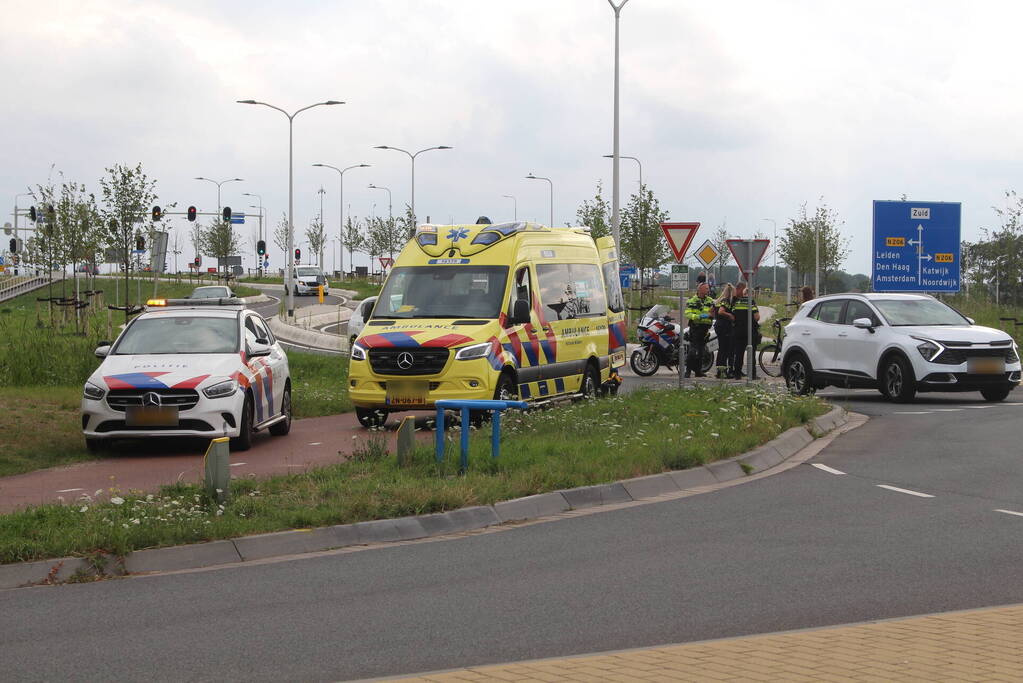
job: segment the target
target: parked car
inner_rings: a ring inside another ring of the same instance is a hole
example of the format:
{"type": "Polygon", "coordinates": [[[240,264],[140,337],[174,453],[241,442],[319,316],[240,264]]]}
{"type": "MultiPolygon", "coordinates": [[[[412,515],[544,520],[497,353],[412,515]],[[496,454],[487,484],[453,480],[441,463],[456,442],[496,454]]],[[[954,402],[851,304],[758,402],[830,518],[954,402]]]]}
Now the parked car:
{"type": "Polygon", "coordinates": [[[1002,401],[1021,381],[1021,367],[1018,347],[1008,333],[979,325],[950,306],[926,294],[891,294],[872,293],[832,295],[815,299],[803,305],[786,328],[785,345],[782,368],[787,385],[796,393],[808,393],[826,386],[875,388],[895,402],[910,402],[918,391],[966,392],[978,390],[987,401],[1002,401]]]}
{"type": "Polygon", "coordinates": [[[377,296],[370,296],[359,303],[349,319],[347,329],[349,336],[350,347],[354,344],[356,339],[363,329],[372,312],[377,296]]]}
{"type": "Polygon", "coordinates": [[[85,384],[81,403],[82,427],[87,447],[93,451],[112,439],[184,436],[208,438],[231,437],[233,450],[248,450],[255,432],[265,429],[277,437],[289,433],[292,416],[292,387],[287,356],[260,315],[245,308],[240,300],[208,299],[150,300],[144,312],[130,321],[114,343],[101,342],[95,353],[103,361],[85,384]]]}
{"type": "Polygon", "coordinates": [[[236,297],[230,287],[222,285],[212,285],[208,286],[201,286],[197,287],[189,294],[188,299],[226,298],[231,298],[236,297]]]}

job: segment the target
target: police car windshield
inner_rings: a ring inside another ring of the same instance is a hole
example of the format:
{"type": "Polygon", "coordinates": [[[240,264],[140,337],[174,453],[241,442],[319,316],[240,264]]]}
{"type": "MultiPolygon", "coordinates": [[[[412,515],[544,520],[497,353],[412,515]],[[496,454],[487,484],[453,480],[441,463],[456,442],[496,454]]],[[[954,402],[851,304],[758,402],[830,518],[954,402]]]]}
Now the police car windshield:
{"type": "Polygon", "coordinates": [[[137,320],[129,326],[115,348],[113,355],[235,353],[239,351],[238,322],[233,318],[173,316],[155,316],[137,320]]]}
{"type": "Polygon", "coordinates": [[[892,326],[924,326],[947,325],[970,325],[969,321],[958,312],[945,304],[933,299],[876,299],[871,301],[881,312],[892,326]]]}
{"type": "Polygon", "coordinates": [[[373,310],[373,318],[497,318],[501,310],[508,270],[508,266],[487,266],[436,265],[430,266],[394,267],[373,310]]]}

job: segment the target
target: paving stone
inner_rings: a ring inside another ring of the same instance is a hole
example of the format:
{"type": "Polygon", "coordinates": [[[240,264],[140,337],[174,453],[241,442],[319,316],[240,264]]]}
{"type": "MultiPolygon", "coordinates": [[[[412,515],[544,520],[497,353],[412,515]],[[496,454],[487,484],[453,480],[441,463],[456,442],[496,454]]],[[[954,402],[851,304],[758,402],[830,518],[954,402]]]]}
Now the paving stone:
{"type": "Polygon", "coordinates": [[[540,494],[497,503],[493,506],[497,515],[502,522],[525,519],[532,519],[560,513],[569,510],[570,506],[560,491],[551,493],[540,494]]]}
{"type": "Polygon", "coordinates": [[[375,521],[361,522],[354,525],[355,529],[358,534],[359,544],[365,544],[396,541],[401,539],[393,520],[377,520],[375,521]]]}
{"type": "Polygon", "coordinates": [[[462,531],[488,527],[499,524],[501,521],[492,507],[488,506],[476,506],[451,511],[444,514],[449,516],[456,531],[462,531]]]}
{"type": "Polygon", "coordinates": [[[813,441],[813,436],[809,433],[805,427],[801,426],[787,430],[767,444],[775,449],[784,458],[790,457],[813,441]]]}
{"type": "Polygon", "coordinates": [[[337,547],[337,538],[331,528],[319,528],[315,529],[290,531],[250,536],[234,539],[234,544],[241,558],[246,561],[271,557],[320,551],[337,547]]]}
{"type": "Polygon", "coordinates": [[[666,493],[677,492],[679,487],[668,473],[661,474],[652,475],[630,479],[620,482],[633,500],[655,497],[666,493]]]}
{"type": "Polygon", "coordinates": [[[434,513],[436,514],[423,515],[416,517],[428,536],[432,536],[441,535],[455,531],[453,520],[445,513],[434,513]]]}
{"type": "Polygon", "coordinates": [[[14,588],[41,582],[47,579],[54,567],[58,567],[51,578],[61,581],[67,580],[77,572],[88,568],[88,563],[80,558],[67,557],[58,559],[23,563],[0,565],[0,589],[14,588]]]}
{"type": "Polygon", "coordinates": [[[628,502],[633,500],[624,486],[618,483],[575,488],[561,491],[565,499],[573,509],[579,509],[622,502],[628,502]]]}
{"type": "Polygon", "coordinates": [[[705,466],[712,474],[718,482],[730,481],[744,477],[746,474],[736,459],[730,459],[709,464],[705,466]]]}
{"type": "Polygon", "coordinates": [[[718,481],[710,470],[703,466],[693,468],[669,472],[669,475],[681,490],[691,489],[716,484],[718,481]]]}
{"type": "Polygon", "coordinates": [[[131,573],[154,571],[167,571],[211,566],[242,561],[242,559],[233,541],[228,540],[133,552],[125,558],[125,570],[131,573]]]}
{"type": "Polygon", "coordinates": [[[739,457],[739,461],[753,468],[754,472],[761,472],[781,463],[784,459],[775,448],[768,446],[763,446],[739,457]]]}
{"type": "Polygon", "coordinates": [[[412,540],[422,538],[429,536],[417,517],[405,517],[393,520],[396,528],[401,540],[412,540]]]}
{"type": "Polygon", "coordinates": [[[328,527],[335,540],[334,547],[339,548],[360,544],[358,531],[355,527],[355,523],[328,527]]]}

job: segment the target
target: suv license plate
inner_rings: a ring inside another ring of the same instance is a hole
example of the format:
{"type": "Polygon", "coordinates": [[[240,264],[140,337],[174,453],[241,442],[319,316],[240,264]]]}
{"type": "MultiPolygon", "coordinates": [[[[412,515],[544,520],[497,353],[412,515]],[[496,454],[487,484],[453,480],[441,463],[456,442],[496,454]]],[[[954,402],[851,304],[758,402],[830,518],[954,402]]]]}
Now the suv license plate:
{"type": "Polygon", "coordinates": [[[179,425],[178,407],[174,406],[147,407],[127,406],[126,411],[126,426],[131,427],[175,427],[179,425]]]}
{"type": "Polygon", "coordinates": [[[1004,359],[1000,358],[973,358],[968,361],[968,373],[973,374],[1000,374],[1005,372],[1005,366],[1004,359]]]}
{"type": "Polygon", "coordinates": [[[429,387],[429,381],[396,381],[388,380],[387,385],[387,404],[392,406],[413,407],[426,407],[429,387]]]}

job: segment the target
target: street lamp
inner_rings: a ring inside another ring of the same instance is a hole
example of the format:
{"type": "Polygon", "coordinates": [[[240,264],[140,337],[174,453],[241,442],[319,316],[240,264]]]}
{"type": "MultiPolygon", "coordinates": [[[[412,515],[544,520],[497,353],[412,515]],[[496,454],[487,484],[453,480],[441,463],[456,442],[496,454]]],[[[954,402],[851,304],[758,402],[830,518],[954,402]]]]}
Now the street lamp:
{"type": "Polygon", "coordinates": [[[218,203],[217,214],[219,215],[221,211],[221,186],[225,183],[244,180],[240,178],[232,178],[221,181],[218,181],[203,177],[196,177],[195,180],[207,181],[213,183],[217,186],[218,196],[217,205],[218,203]]]}
{"type": "Polygon", "coordinates": [[[543,180],[547,181],[550,185],[550,222],[549,227],[554,227],[553,214],[553,181],[549,178],[536,176],[532,173],[528,174],[525,179],[543,180]]]}
{"type": "Polygon", "coordinates": [[[513,209],[514,215],[513,220],[517,220],[517,201],[515,197],[511,195],[501,195],[506,198],[510,198],[513,202],[513,209]]]}
{"type": "Polygon", "coordinates": [[[453,149],[452,147],[444,145],[426,148],[420,150],[414,153],[409,152],[403,149],[391,146],[382,145],[373,147],[376,149],[393,150],[405,153],[411,160],[411,202],[412,224],[410,227],[410,238],[414,236],[417,222],[415,207],[415,157],[422,153],[433,150],[444,150],[453,149]]]}
{"type": "Polygon", "coordinates": [[[389,219],[393,220],[392,195],[391,191],[389,188],[381,186],[377,186],[371,183],[368,186],[369,189],[373,189],[386,190],[388,194],[389,200],[389,219]]]}
{"type": "Polygon", "coordinates": [[[777,293],[777,231],[776,220],[769,218],[764,218],[761,220],[773,222],[773,235],[772,246],[774,253],[774,266],[772,292],[777,293]]]}
{"type": "MultiPolygon", "coordinates": [[[[639,182],[640,192],[642,193],[643,186],[642,173],[642,165],[639,159],[633,156],[621,156],[620,154],[619,159],[630,159],[636,161],[639,167],[639,182]]],[[[604,155],[604,158],[608,158],[613,159],[615,155],[608,154],[610,155],[604,155]]]]}
{"type": "Polygon", "coordinates": [[[613,187],[612,206],[612,230],[616,245],[620,254],[619,183],[619,161],[620,157],[619,138],[619,28],[620,12],[628,0],[623,0],[617,5],[611,0],[607,0],[614,12],[615,18],[614,62],[613,113],[613,176],[612,183],[613,187]]]}
{"type": "MultiPolygon", "coordinates": [[[[317,167],[329,168],[338,172],[340,177],[339,207],[341,224],[339,228],[339,238],[343,239],[344,223],[343,183],[343,176],[346,171],[357,168],[371,167],[367,164],[359,164],[347,167],[343,169],[329,165],[320,163],[316,163],[312,166],[317,167]]],[[[343,274],[343,260],[340,264],[340,270],[343,274]]]]}
{"type": "Polygon", "coordinates": [[[318,102],[299,109],[290,114],[286,111],[274,105],[250,99],[248,100],[238,100],[237,103],[266,106],[281,112],[288,118],[289,124],[289,196],[287,250],[285,257],[285,281],[287,314],[289,318],[294,316],[294,261],[293,257],[294,239],[293,200],[293,120],[301,112],[314,107],[344,104],[344,102],[331,100],[323,102],[318,102]]]}
{"type": "MultiPolygon", "coordinates": [[[[18,226],[19,210],[17,201],[19,197],[28,196],[35,196],[30,192],[25,193],[20,193],[15,195],[14,206],[14,237],[17,243],[18,237],[18,226]]],[[[14,270],[15,275],[19,275],[19,268],[16,266],[14,270]]],[[[24,254],[19,257],[19,266],[20,264],[20,260],[24,258],[24,254]]]]}

